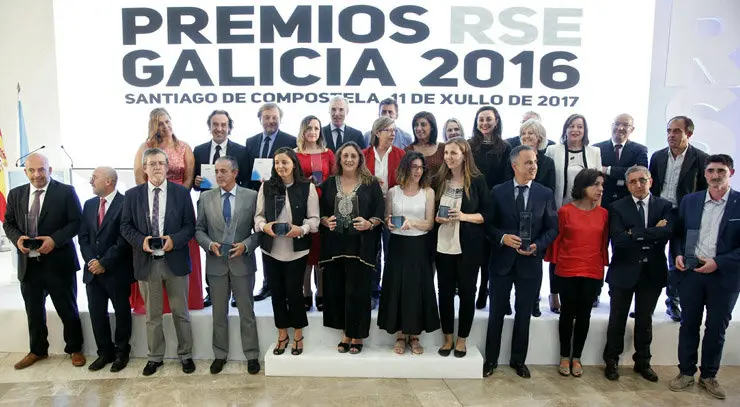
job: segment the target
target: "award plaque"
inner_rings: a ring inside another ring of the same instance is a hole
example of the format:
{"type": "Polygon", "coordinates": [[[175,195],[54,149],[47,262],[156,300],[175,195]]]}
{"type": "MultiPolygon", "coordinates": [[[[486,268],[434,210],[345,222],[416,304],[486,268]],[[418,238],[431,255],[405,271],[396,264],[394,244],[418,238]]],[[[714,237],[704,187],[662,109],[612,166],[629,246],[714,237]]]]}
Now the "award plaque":
{"type": "Polygon", "coordinates": [[[353,224],[353,219],[359,216],[359,203],[356,195],[348,196],[341,196],[337,195],[335,198],[335,208],[334,213],[337,225],[335,230],[341,233],[353,234],[357,232],[353,224]]]}
{"type": "Polygon", "coordinates": [[[37,251],[42,245],[43,241],[37,238],[37,233],[32,233],[31,225],[37,225],[37,218],[30,215],[26,215],[26,223],[25,228],[27,235],[28,233],[29,238],[23,241],[23,247],[28,249],[32,251],[37,251]]]}
{"type": "Polygon", "coordinates": [[[237,223],[234,219],[229,218],[226,223],[223,234],[220,244],[220,251],[221,257],[228,258],[230,255],[229,251],[233,248],[233,244],[235,239],[235,231],[237,223]]]}
{"type": "Polygon", "coordinates": [[[390,218],[391,224],[397,229],[401,229],[405,220],[405,216],[397,215],[393,216],[393,214],[390,218]]]}
{"type": "Polygon", "coordinates": [[[696,229],[689,229],[686,233],[685,251],[684,260],[684,264],[687,269],[696,269],[699,265],[699,260],[696,255],[696,247],[698,243],[700,230],[696,229]]]}
{"type": "Polygon", "coordinates": [[[310,154],[310,159],[312,175],[312,179],[313,183],[317,185],[321,184],[324,180],[323,173],[323,165],[321,157],[321,154],[310,154]]]}
{"type": "Polygon", "coordinates": [[[449,218],[449,211],[450,207],[445,205],[440,205],[439,207],[437,216],[441,218],[449,218]]]}
{"type": "Polygon", "coordinates": [[[274,198],[274,207],[275,211],[274,216],[275,222],[272,227],[273,232],[278,236],[286,236],[290,229],[290,224],[283,222],[277,222],[277,221],[285,206],[286,200],[286,195],[276,195],[274,198]]]}
{"type": "Polygon", "coordinates": [[[520,249],[524,251],[528,251],[532,242],[532,212],[520,212],[519,231],[519,236],[521,240],[521,244],[520,249]]]}

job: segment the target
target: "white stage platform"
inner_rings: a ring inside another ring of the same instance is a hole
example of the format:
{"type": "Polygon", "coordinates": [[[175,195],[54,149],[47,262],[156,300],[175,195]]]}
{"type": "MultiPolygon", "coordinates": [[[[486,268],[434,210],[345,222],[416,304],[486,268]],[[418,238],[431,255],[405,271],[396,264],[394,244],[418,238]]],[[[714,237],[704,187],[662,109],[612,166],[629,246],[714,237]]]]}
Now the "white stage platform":
{"type": "MultiPolygon", "coordinates": [[[[314,311],[308,313],[309,325],[305,330],[304,355],[294,356],[287,352],[280,356],[273,356],[271,350],[278,335],[273,323],[271,304],[269,300],[255,303],[262,357],[266,374],[280,376],[318,376],[438,378],[480,377],[485,347],[485,339],[488,309],[477,311],[468,343],[468,355],[460,361],[451,356],[444,359],[435,352],[444,340],[440,331],[422,335],[421,342],[427,351],[422,356],[412,355],[408,352],[402,356],[392,353],[394,336],[378,329],[375,323],[378,311],[374,311],[370,336],[364,342],[366,346],[360,355],[337,354],[335,348],[340,339],[340,331],[323,327],[321,313],[314,311]]],[[[19,287],[14,270],[9,270],[11,252],[2,252],[0,258],[0,316],[7,333],[0,335],[0,352],[28,352],[27,322],[19,287]]],[[[542,317],[532,319],[527,363],[533,365],[555,365],[559,360],[558,316],[549,311],[544,294],[541,304],[542,317]]],[[[661,297],[654,317],[652,359],[653,365],[677,365],[678,324],[671,321],[665,314],[665,307],[661,297]]],[[[593,311],[589,335],[583,355],[584,365],[601,365],[609,312],[607,292],[603,291],[601,305],[593,311]]],[[[212,322],[210,308],[191,312],[194,338],[194,359],[210,359],[214,358],[211,346],[212,322]]],[[[722,364],[740,366],[740,324],[733,321],[728,329],[722,364]]],[[[50,353],[62,354],[64,346],[61,322],[53,308],[51,301],[47,301],[50,353]]],[[[95,355],[96,348],[87,310],[87,300],[82,282],[78,289],[78,302],[85,336],[84,352],[88,355],[95,355]]],[[[133,335],[131,341],[133,357],[146,357],[145,316],[138,315],[134,317],[133,335]]],[[[230,360],[245,360],[240,349],[238,311],[231,307],[230,318],[230,360]]],[[[502,351],[499,360],[500,365],[508,364],[513,317],[507,317],[504,328],[502,351]]],[[[175,359],[176,339],[171,318],[168,314],[164,322],[167,341],[167,357],[175,359]]],[[[622,363],[631,365],[632,343],[632,320],[629,320],[622,363]]],[[[545,281],[543,293],[548,289],[545,281]]]]}

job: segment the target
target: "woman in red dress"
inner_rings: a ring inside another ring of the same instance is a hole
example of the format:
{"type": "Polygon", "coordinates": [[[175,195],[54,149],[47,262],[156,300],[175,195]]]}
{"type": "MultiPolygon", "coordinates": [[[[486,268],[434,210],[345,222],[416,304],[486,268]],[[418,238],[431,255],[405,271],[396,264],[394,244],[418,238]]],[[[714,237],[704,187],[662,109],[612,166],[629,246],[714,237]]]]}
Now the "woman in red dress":
{"type": "Polygon", "coordinates": [[[604,267],[608,265],[608,211],[601,206],[604,178],[603,173],[595,169],[583,169],[575,177],[571,194],[574,200],[558,209],[558,236],[547,252],[546,261],[557,264],[555,273],[558,277],[561,304],[559,324],[560,350],[559,374],[566,376],[571,375],[579,377],[584,373],[580,360],[589,329],[592,305],[600,290],[604,276],[604,267]]]}
{"type": "MultiPolygon", "coordinates": [[[[319,198],[321,197],[320,184],[335,172],[333,166],[335,157],[332,151],[327,148],[321,129],[321,121],[316,117],[311,115],[304,118],[301,123],[297,138],[297,157],[304,175],[315,184],[319,198]]],[[[314,280],[317,289],[316,298],[316,307],[317,311],[323,311],[323,286],[321,269],[318,264],[320,255],[320,237],[318,233],[311,233],[312,241],[303,283],[304,302],[306,311],[311,310],[313,303],[313,295],[311,287],[311,275],[314,271],[314,280]]]]}
{"type": "MultiPolygon", "coordinates": [[[[139,148],[136,154],[134,165],[135,180],[137,185],[147,182],[146,176],[142,167],[142,156],[144,151],[149,148],[161,148],[168,156],[168,166],[167,181],[182,185],[188,189],[193,186],[195,162],[192,150],[187,143],[177,138],[173,132],[170,115],[164,108],[155,108],[150,114],[148,129],[148,138],[139,148]]],[[[200,255],[200,248],[193,238],[189,243],[189,248],[191,263],[191,272],[189,276],[188,309],[203,309],[202,277],[200,255]]],[[[138,287],[138,283],[133,283],[131,293],[130,301],[134,314],[146,314],[145,304],[138,287]]],[[[164,290],[164,304],[163,313],[170,313],[168,299],[164,290]]]]}

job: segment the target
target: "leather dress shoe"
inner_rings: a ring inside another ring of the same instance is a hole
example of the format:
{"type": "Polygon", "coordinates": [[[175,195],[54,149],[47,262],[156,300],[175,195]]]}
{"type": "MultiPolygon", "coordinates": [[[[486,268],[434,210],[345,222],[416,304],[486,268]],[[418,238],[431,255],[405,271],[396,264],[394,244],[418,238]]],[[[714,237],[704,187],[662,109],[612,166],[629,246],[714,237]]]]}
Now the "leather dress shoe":
{"type": "Polygon", "coordinates": [[[530,372],[528,368],[525,364],[518,364],[510,363],[509,366],[514,369],[515,369],[517,375],[523,378],[530,378],[531,376],[530,372]]]}
{"type": "Polygon", "coordinates": [[[145,376],[150,376],[156,372],[158,368],[163,366],[163,362],[159,361],[161,362],[148,361],[143,370],[142,374],[145,376]]]}
{"type": "Polygon", "coordinates": [[[631,318],[634,319],[636,315],[634,311],[630,311],[628,315],[630,319],[631,318]]]}
{"type": "Polygon", "coordinates": [[[44,355],[40,356],[32,353],[28,353],[27,355],[23,357],[20,361],[15,364],[14,367],[17,370],[23,369],[28,367],[40,360],[47,359],[49,355],[44,355]]]}
{"type": "Polygon", "coordinates": [[[110,371],[114,373],[118,372],[126,368],[129,361],[129,357],[127,353],[126,355],[120,355],[116,357],[111,366],[110,371]]]}
{"type": "Polygon", "coordinates": [[[537,302],[534,306],[532,310],[532,316],[537,318],[541,316],[542,314],[540,309],[539,302],[537,302]]]}
{"type": "Polygon", "coordinates": [[[75,367],[81,367],[85,365],[86,363],[86,359],[83,353],[79,352],[74,352],[70,354],[70,355],[72,363],[75,367]]]}
{"type": "Polygon", "coordinates": [[[598,297],[597,296],[592,305],[592,308],[597,308],[600,304],[600,298],[598,297]]]}
{"type": "Polygon", "coordinates": [[[484,288],[480,290],[479,289],[478,297],[475,305],[476,309],[483,309],[486,307],[488,296],[488,290],[484,288]]]}
{"type": "Polygon", "coordinates": [[[644,378],[649,381],[654,382],[658,382],[658,376],[651,367],[649,363],[642,363],[640,364],[635,364],[634,371],[640,374],[644,378]]]}
{"type": "Polygon", "coordinates": [[[493,362],[484,362],[483,367],[483,378],[488,377],[493,374],[494,370],[498,367],[497,363],[493,362]]]}
{"type": "Polygon", "coordinates": [[[237,303],[235,297],[232,295],[230,303],[231,307],[232,307],[236,308],[237,307],[237,303]]]}
{"type": "Polygon", "coordinates": [[[111,363],[114,359],[111,357],[104,356],[100,356],[87,367],[91,371],[96,371],[100,370],[105,367],[108,363],[111,363]]]}
{"type": "Polygon", "coordinates": [[[181,361],[182,369],[183,372],[187,374],[193,373],[196,369],[196,367],[192,358],[188,358],[181,361]]]}
{"type": "Polygon", "coordinates": [[[263,287],[260,291],[254,298],[255,301],[261,301],[266,299],[271,296],[271,290],[267,287],[263,287]]]}
{"type": "Polygon", "coordinates": [[[607,362],[606,365],[604,372],[605,377],[609,380],[614,381],[618,380],[619,378],[618,365],[619,364],[611,362],[607,362]]]}
{"type": "Polygon", "coordinates": [[[247,362],[247,367],[248,373],[253,375],[259,373],[260,369],[260,365],[258,359],[249,359],[247,362]]]}
{"type": "Polygon", "coordinates": [[[510,303],[509,305],[508,303],[507,308],[505,312],[505,315],[509,316],[513,314],[512,309],[510,303]]]}
{"type": "Polygon", "coordinates": [[[223,368],[226,363],[226,359],[215,359],[212,363],[210,367],[210,373],[213,374],[217,374],[221,372],[223,368]]]}
{"type": "Polygon", "coordinates": [[[681,312],[680,308],[676,305],[673,304],[668,306],[666,310],[666,314],[675,322],[680,322],[681,320],[681,312]]]}
{"type": "Polygon", "coordinates": [[[203,306],[206,307],[210,307],[212,304],[211,297],[210,299],[210,294],[207,294],[205,298],[204,297],[203,306]]]}

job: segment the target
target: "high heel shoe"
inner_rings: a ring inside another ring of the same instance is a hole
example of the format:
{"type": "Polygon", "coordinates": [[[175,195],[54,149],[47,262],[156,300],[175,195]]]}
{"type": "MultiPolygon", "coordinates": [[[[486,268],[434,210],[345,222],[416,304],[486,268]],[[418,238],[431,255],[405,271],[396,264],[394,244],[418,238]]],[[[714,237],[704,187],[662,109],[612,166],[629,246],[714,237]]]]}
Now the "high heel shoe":
{"type": "Polygon", "coordinates": [[[293,341],[294,343],[291,350],[291,354],[294,355],[301,355],[303,351],[303,348],[298,348],[298,343],[300,342],[302,343],[304,339],[304,335],[299,339],[294,339],[293,341]]]}
{"type": "Polygon", "coordinates": [[[550,294],[549,297],[549,303],[550,311],[556,314],[560,314],[560,307],[561,307],[558,294],[550,294]]]}
{"type": "Polygon", "coordinates": [[[310,311],[313,305],[313,297],[311,296],[304,296],[304,302],[305,310],[306,312],[310,311]]]}
{"type": "Polygon", "coordinates": [[[320,312],[323,312],[324,310],[323,297],[321,296],[316,296],[316,310],[320,312]]]}
{"type": "Polygon", "coordinates": [[[282,341],[279,337],[278,340],[273,352],[274,355],[282,355],[284,352],[289,340],[290,339],[287,335],[282,341]]]}

